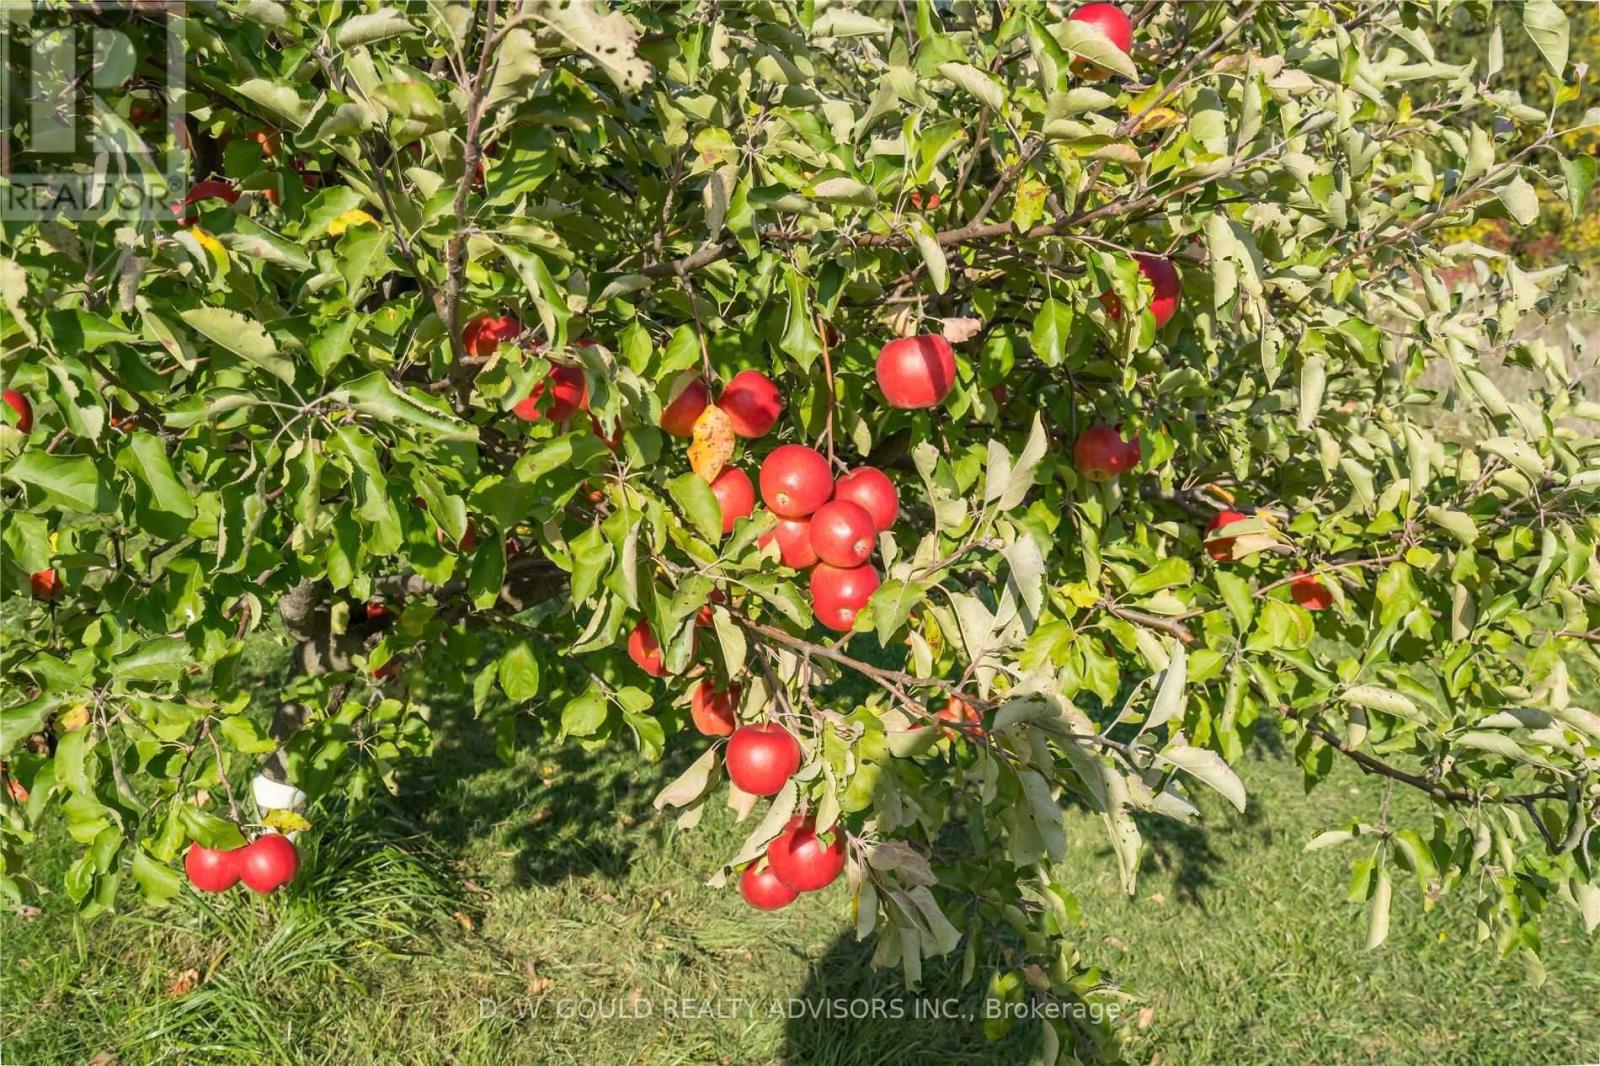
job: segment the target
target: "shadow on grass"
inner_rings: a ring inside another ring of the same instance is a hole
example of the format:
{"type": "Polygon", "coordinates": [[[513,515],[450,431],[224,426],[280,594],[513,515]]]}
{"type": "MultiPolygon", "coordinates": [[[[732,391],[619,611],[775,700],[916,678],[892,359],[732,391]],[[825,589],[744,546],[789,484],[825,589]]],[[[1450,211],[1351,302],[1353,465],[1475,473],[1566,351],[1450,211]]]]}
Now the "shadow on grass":
{"type": "Polygon", "coordinates": [[[651,815],[654,796],[699,754],[684,745],[656,764],[617,758],[617,744],[632,744],[629,738],[617,737],[606,747],[592,751],[542,735],[534,718],[519,716],[515,723],[517,757],[509,763],[496,751],[492,727],[448,708],[437,728],[434,753],[407,772],[395,804],[399,813],[447,851],[462,857],[476,844],[491,840],[502,854],[510,850],[513,886],[547,885],[569,878],[593,874],[610,878],[623,878],[644,838],[631,830],[651,815]]]}
{"type": "Polygon", "coordinates": [[[875,969],[871,963],[874,938],[858,943],[851,933],[839,936],[812,966],[807,982],[789,1003],[781,1062],[795,1066],[907,1066],[926,1063],[1019,1066],[1038,1057],[1040,1042],[1037,1022],[1019,1022],[1001,1039],[991,1043],[984,1035],[981,1019],[985,989],[980,979],[963,988],[959,985],[960,958],[926,961],[922,989],[906,990],[899,967],[875,969]]]}

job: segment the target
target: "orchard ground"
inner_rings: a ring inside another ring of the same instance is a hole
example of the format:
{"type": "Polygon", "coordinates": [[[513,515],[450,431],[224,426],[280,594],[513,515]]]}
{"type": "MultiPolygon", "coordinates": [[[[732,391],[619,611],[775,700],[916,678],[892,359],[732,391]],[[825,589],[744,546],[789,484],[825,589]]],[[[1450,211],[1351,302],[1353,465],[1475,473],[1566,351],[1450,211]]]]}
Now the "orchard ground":
{"type": "MultiPolygon", "coordinates": [[[[7,1064],[145,1062],[187,1049],[195,1061],[389,1063],[703,1063],[876,1066],[904,1063],[1028,1063],[1037,1057],[1037,1022],[1024,1022],[996,1045],[981,1030],[981,986],[958,988],[959,959],[929,972],[923,990],[905,992],[897,970],[874,971],[851,933],[844,883],[770,916],[750,910],[732,886],[720,892],[701,883],[744,834],[719,805],[692,834],[651,810],[653,793],[693,756],[692,745],[644,772],[621,750],[587,753],[531,738],[514,764],[502,764],[463,706],[437,706],[438,754],[404,777],[401,795],[352,816],[320,811],[300,880],[273,899],[239,892],[79,925],[61,895],[46,896],[42,914],[1,917],[0,1049],[7,1064]]],[[[1344,767],[1308,797],[1293,759],[1266,737],[1241,770],[1252,797],[1245,816],[1205,801],[1206,830],[1146,820],[1148,852],[1136,899],[1123,898],[1093,816],[1075,812],[1067,822],[1082,916],[1081,951],[1143,996],[1125,1005],[1134,1062],[1239,1063],[1418,1061],[1551,1063],[1600,1060],[1600,967],[1574,916],[1562,911],[1549,924],[1542,988],[1518,962],[1496,964],[1491,946],[1473,944],[1472,888],[1460,885],[1426,916],[1409,896],[1383,949],[1365,951],[1361,905],[1336,901],[1353,853],[1300,850],[1315,832],[1376,811],[1383,785],[1344,767]]],[[[54,864],[67,862],[71,843],[57,830],[39,846],[54,864]]],[[[1422,805],[1408,789],[1395,792],[1393,814],[1417,816],[1422,805]]]]}

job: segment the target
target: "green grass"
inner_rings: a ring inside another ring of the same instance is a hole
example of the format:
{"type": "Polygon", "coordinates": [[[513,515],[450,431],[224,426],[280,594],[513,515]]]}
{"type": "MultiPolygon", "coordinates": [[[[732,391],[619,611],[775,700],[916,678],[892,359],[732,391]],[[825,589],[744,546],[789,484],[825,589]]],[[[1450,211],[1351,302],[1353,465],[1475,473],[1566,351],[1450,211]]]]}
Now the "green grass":
{"type": "MultiPolygon", "coordinates": [[[[278,897],[227,896],[78,925],[61,896],[48,897],[38,918],[0,917],[0,1062],[83,1063],[104,1052],[124,1063],[163,1061],[183,1051],[191,1062],[784,1064],[811,1066],[1031,1062],[1038,1054],[1031,1026],[995,1047],[966,1019],[788,1019],[772,1012],[796,1001],[863,998],[910,1008],[895,972],[875,972],[847,929],[848,897],[837,888],[772,916],[751,912],[735,894],[701,884],[744,833],[720,807],[688,834],[653,814],[648,801],[678,765],[640,770],[626,755],[531,750],[507,767],[466,734],[447,731],[437,757],[408,777],[400,800],[352,817],[323,819],[300,882],[278,897]],[[563,1016],[575,1001],[602,1002],[635,1017],[603,1020],[563,1016]],[[199,975],[187,994],[170,988],[187,969],[199,975]],[[669,1002],[703,1016],[664,1017],[669,1002]]],[[[1364,951],[1361,908],[1343,901],[1349,853],[1300,851],[1313,832],[1377,808],[1378,787],[1351,770],[1304,797],[1293,765],[1268,755],[1244,767],[1252,807],[1240,818],[1207,803],[1208,829],[1147,824],[1151,851],[1136,899],[1122,898],[1097,824],[1074,814],[1069,860],[1086,918],[1081,951],[1131,987],[1129,1055],[1138,1062],[1237,1063],[1421,1061],[1546,1063],[1600,1060],[1600,951],[1567,912],[1549,915],[1545,948],[1549,979],[1541,989],[1472,940],[1470,899],[1451,898],[1423,916],[1414,890],[1398,890],[1392,937],[1379,952],[1364,951]]],[[[926,997],[962,996],[947,970],[935,970],[926,997]]],[[[69,848],[52,835],[36,860],[58,869],[69,848]]],[[[1397,795],[1395,811],[1415,817],[1422,807],[1397,795]]]]}

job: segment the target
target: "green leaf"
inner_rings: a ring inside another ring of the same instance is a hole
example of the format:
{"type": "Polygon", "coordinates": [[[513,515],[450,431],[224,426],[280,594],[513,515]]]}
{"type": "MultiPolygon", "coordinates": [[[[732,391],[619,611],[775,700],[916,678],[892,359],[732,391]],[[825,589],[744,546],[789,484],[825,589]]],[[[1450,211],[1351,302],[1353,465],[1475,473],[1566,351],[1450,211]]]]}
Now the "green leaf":
{"type": "Polygon", "coordinates": [[[940,75],[973,96],[978,102],[995,111],[1003,109],[1005,102],[1005,89],[984,72],[966,63],[946,62],[937,67],[940,75]]]}
{"type": "Polygon", "coordinates": [[[1233,618],[1240,633],[1248,632],[1254,613],[1254,599],[1251,587],[1247,580],[1220,568],[1215,571],[1215,580],[1224,602],[1233,618]]]}
{"type": "Polygon", "coordinates": [[[909,227],[913,242],[921,255],[936,293],[943,293],[947,291],[949,283],[949,272],[945,254],[932,229],[925,220],[919,218],[911,220],[909,227]]]}
{"type": "Polygon", "coordinates": [[[1521,175],[1517,174],[1506,184],[1495,190],[1496,195],[1504,205],[1507,211],[1515,221],[1524,226],[1531,224],[1539,217],[1539,206],[1537,193],[1521,175]]]}
{"type": "Polygon", "coordinates": [[[563,734],[584,737],[591,736],[599,731],[605,723],[609,710],[605,697],[595,688],[591,687],[564,705],[561,717],[561,730],[563,734]]]}
{"type": "Polygon", "coordinates": [[[182,881],[176,872],[166,865],[156,861],[141,847],[134,847],[130,870],[133,877],[139,884],[147,900],[158,905],[178,896],[182,890],[182,881]]]}
{"type": "Polygon", "coordinates": [[[540,681],[540,669],[538,660],[529,641],[523,639],[516,642],[501,656],[498,666],[498,678],[500,686],[510,700],[517,704],[531,699],[538,694],[540,681]]]}
{"type": "Polygon", "coordinates": [[[105,487],[92,460],[86,456],[55,456],[40,450],[28,450],[14,460],[5,470],[5,477],[10,480],[40,489],[48,501],[85,514],[107,509],[105,487]]]}
{"type": "Polygon", "coordinates": [[[279,353],[277,345],[261,324],[235,311],[224,308],[207,306],[179,312],[180,317],[188,326],[220,347],[252,363],[285,382],[292,384],[295,373],[293,363],[279,353]]]}
{"type": "Polygon", "coordinates": [[[821,181],[808,188],[807,193],[814,199],[825,202],[867,207],[876,204],[877,198],[873,188],[855,179],[846,177],[833,177],[821,181]]]}
{"type": "Polygon", "coordinates": [[[407,20],[401,10],[392,8],[381,8],[376,11],[357,15],[341,22],[334,33],[334,41],[342,49],[349,49],[399,36],[417,33],[417,28],[407,20]]]}
{"type": "Polygon", "coordinates": [[[1097,66],[1131,80],[1138,79],[1138,72],[1129,56],[1114,44],[1098,28],[1081,21],[1068,20],[1051,27],[1051,32],[1064,49],[1076,56],[1080,56],[1097,66]]]}
{"type": "Polygon", "coordinates": [[[696,473],[689,472],[667,482],[668,492],[702,538],[714,545],[721,539],[723,522],[720,506],[708,483],[696,473]]]}
{"type": "Polygon", "coordinates": [[[1571,158],[1562,157],[1560,162],[1565,180],[1565,191],[1574,219],[1580,218],[1583,214],[1588,194],[1595,181],[1597,169],[1600,165],[1594,156],[1585,155],[1571,158]]]}
{"type": "Polygon", "coordinates": [[[1561,80],[1567,62],[1569,47],[1569,30],[1568,19],[1556,0],[1525,0],[1520,9],[1524,28],[1543,58],[1551,74],[1561,80]]]}
{"type": "Polygon", "coordinates": [[[389,229],[361,224],[347,229],[336,245],[337,269],[344,281],[347,298],[355,303],[360,297],[368,280],[385,270],[391,237],[389,229]]]}
{"type": "Polygon", "coordinates": [[[1067,341],[1071,334],[1073,323],[1073,311],[1069,305],[1052,297],[1044,301],[1035,317],[1030,338],[1034,353],[1046,365],[1052,367],[1059,366],[1064,360],[1067,341]]]}
{"type": "Polygon", "coordinates": [[[906,622],[910,611],[926,594],[926,588],[920,584],[893,578],[883,583],[873,594],[869,603],[879,643],[884,647],[889,647],[894,636],[906,622]]]}
{"type": "Polygon", "coordinates": [[[389,377],[374,371],[332,393],[333,399],[349,403],[358,410],[379,420],[383,424],[397,423],[427,432],[422,439],[433,438],[458,441],[478,441],[477,427],[455,418],[444,401],[410,390],[401,390],[389,377]]]}
{"type": "Polygon", "coordinates": [[[178,480],[160,438],[143,431],[132,433],[118,457],[118,465],[138,480],[150,493],[153,510],[183,519],[192,519],[196,514],[192,493],[178,480]]]}
{"type": "Polygon", "coordinates": [[[133,344],[141,342],[137,335],[97,315],[81,310],[51,312],[47,317],[48,332],[57,349],[64,354],[74,355],[83,352],[92,352],[109,344],[133,344]]]}

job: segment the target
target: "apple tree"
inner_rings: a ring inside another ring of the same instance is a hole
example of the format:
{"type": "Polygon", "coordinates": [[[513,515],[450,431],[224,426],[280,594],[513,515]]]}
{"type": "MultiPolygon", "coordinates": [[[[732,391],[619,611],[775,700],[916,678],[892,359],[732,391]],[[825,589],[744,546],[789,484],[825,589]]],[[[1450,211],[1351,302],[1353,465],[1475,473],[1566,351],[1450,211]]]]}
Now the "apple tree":
{"type": "MultiPolygon", "coordinates": [[[[953,954],[998,998],[1079,1000],[1111,994],[1077,946],[1062,809],[1093,811],[1130,892],[1150,819],[1197,820],[1196,790],[1250,802],[1233,767],[1260,736],[1282,737],[1313,785],[1344,759],[1379,779],[1371,817],[1307,842],[1347,850],[1371,945],[1384,941],[1394,886],[1428,908],[1445,892],[1470,893],[1491,950],[1537,960],[1542,913],[1556,905],[1600,925],[1600,658],[1600,443],[1572,351],[1541,327],[1573,279],[1443,235],[1483,218],[1533,225],[1543,193],[1585,212],[1596,160],[1562,148],[1599,121],[1559,3],[1417,2],[1083,5],[1052,2],[418,3],[243,0],[186,11],[183,92],[169,98],[161,37],[176,5],[137,5],[118,23],[139,61],[93,113],[97,135],[187,151],[191,182],[141,217],[96,210],[3,221],[4,491],[3,885],[15,901],[41,891],[27,845],[53,819],[83,848],[58,888],[87,913],[235,883],[269,891],[295,876],[279,842],[240,858],[263,828],[320,832],[321,797],[406,788],[407,761],[429,750],[429,701],[469,693],[479,726],[506,750],[529,719],[553,741],[684,753],[685,770],[656,800],[691,829],[709,803],[748,815],[749,838],[708,881],[768,908],[839,878],[861,934],[914,984],[926,958],[953,954]],[[264,631],[291,643],[296,677],[281,691],[252,687],[240,655],[264,631]],[[1540,77],[1508,85],[1491,19],[1538,50],[1540,77]],[[1432,821],[1397,824],[1380,793],[1425,793],[1432,821]]],[[[1089,1051],[1106,1033],[1055,1020],[1044,1046],[1089,1051]]],[[[77,15],[45,3],[15,33],[45,35],[77,15]]]]}

